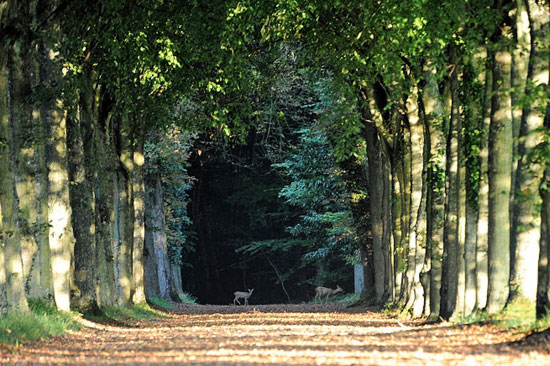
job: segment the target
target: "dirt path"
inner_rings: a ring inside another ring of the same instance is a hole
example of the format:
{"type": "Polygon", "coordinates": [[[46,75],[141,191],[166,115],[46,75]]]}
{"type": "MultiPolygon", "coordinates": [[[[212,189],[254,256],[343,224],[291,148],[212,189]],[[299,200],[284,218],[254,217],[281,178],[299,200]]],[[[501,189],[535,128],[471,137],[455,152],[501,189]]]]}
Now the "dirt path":
{"type": "Polygon", "coordinates": [[[182,306],[177,311],[161,321],[149,322],[136,327],[107,327],[103,329],[85,329],[51,341],[26,345],[15,351],[0,350],[0,365],[235,365],[465,365],[550,365],[549,343],[531,342],[511,343],[520,337],[491,326],[452,327],[444,324],[427,326],[411,323],[403,324],[374,312],[344,310],[333,305],[251,306],[247,307],[221,306],[182,306]]]}

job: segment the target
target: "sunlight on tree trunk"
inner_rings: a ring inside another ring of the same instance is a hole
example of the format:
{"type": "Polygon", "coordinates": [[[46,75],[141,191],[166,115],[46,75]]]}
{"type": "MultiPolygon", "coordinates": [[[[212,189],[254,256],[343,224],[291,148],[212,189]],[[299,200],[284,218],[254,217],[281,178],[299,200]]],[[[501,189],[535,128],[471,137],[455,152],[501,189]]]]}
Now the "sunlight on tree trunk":
{"type": "Polygon", "coordinates": [[[488,254],[489,277],[488,288],[487,310],[492,313],[502,310],[508,300],[509,288],[508,284],[510,273],[510,200],[512,157],[512,113],[511,98],[506,92],[510,86],[511,56],[508,45],[502,40],[494,55],[493,80],[493,90],[489,145],[489,209],[488,254]]]}
{"type": "MultiPolygon", "coordinates": [[[[488,281],[488,208],[489,196],[488,173],[488,157],[489,155],[487,138],[483,138],[481,144],[479,154],[480,163],[479,178],[478,205],[477,240],[476,255],[476,278],[477,282],[476,301],[476,310],[481,310],[485,309],[487,301],[488,281]]],[[[492,82],[492,63],[493,57],[492,52],[486,50],[484,72],[485,72],[483,80],[485,85],[483,97],[483,102],[481,114],[481,129],[486,137],[488,133],[490,124],[492,82]]]]}
{"type": "Polygon", "coordinates": [[[441,97],[435,77],[436,69],[430,65],[425,67],[424,71],[426,82],[423,95],[423,102],[428,126],[426,143],[428,144],[430,159],[428,163],[428,173],[429,189],[427,203],[427,230],[428,236],[426,260],[426,266],[429,271],[429,306],[429,319],[439,319],[441,298],[440,294],[441,284],[441,262],[443,254],[444,226],[444,178],[446,162],[446,155],[442,153],[445,149],[446,135],[444,108],[442,104],[441,97]]]}
{"type": "Polygon", "coordinates": [[[134,146],[133,159],[134,170],[131,178],[133,197],[133,204],[134,214],[132,260],[133,290],[132,303],[140,303],[145,302],[143,252],[145,236],[145,200],[144,173],[143,171],[144,161],[143,149],[144,145],[144,130],[142,126],[134,128],[137,130],[135,134],[136,145],[134,146]]]}
{"type": "MultiPolygon", "coordinates": [[[[514,239],[515,247],[511,278],[511,286],[512,296],[530,300],[534,305],[536,301],[537,285],[537,271],[532,264],[532,258],[539,258],[539,243],[541,239],[541,222],[539,208],[541,201],[539,189],[541,178],[544,174],[542,163],[529,161],[529,156],[543,141],[544,137],[541,129],[544,125],[544,107],[538,97],[533,104],[527,105],[523,103],[518,152],[519,156],[518,168],[515,181],[515,211],[514,223],[515,235],[514,239]]],[[[531,24],[523,24],[523,32],[531,31],[528,37],[520,43],[520,47],[530,49],[527,76],[528,83],[520,85],[525,91],[525,97],[530,97],[535,93],[534,88],[549,83],[549,68],[550,64],[546,56],[548,50],[543,46],[544,40],[550,33],[550,11],[532,0],[528,6],[528,19],[531,24]],[[529,41],[531,45],[523,45],[529,41]]]]}

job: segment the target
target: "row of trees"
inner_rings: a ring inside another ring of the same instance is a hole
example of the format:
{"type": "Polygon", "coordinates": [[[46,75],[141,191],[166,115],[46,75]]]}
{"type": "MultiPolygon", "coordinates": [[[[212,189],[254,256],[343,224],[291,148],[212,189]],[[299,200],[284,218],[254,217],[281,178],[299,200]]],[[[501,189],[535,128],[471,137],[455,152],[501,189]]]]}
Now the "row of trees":
{"type": "Polygon", "coordinates": [[[309,62],[326,69],[332,79],[333,100],[355,104],[355,114],[333,113],[323,126],[329,133],[349,180],[350,193],[365,186],[368,194],[357,194],[351,203],[360,237],[373,278],[365,282],[374,283],[376,303],[395,302],[412,315],[450,318],[468,315],[477,310],[499,311],[515,300],[524,299],[537,304],[538,315],[544,315],[550,306],[548,248],[550,233],[548,224],[549,190],[549,80],[550,17],[548,1],[491,1],[479,0],[442,3],[428,0],[355,2],[343,0],[331,4],[320,1],[280,2],[264,27],[264,37],[297,37],[308,52],[309,62]],[[366,146],[366,155],[361,154],[360,146],[366,146]],[[357,175],[358,165],[365,168],[357,175]]]}
{"type": "MultiPolygon", "coordinates": [[[[302,106],[311,116],[311,124],[303,123],[301,150],[278,160],[277,168],[285,170],[292,181],[280,194],[303,212],[303,222],[293,228],[298,246],[317,236],[327,240],[321,249],[358,242],[365,269],[365,281],[375,304],[395,303],[411,315],[453,318],[484,309],[494,313],[517,299],[536,303],[539,316],[550,308],[550,248],[549,97],[550,12],[547,0],[473,0],[445,3],[429,0],[355,2],[351,0],[241,1],[180,2],[162,1],[5,1],[0,2],[1,235],[0,305],[3,311],[25,311],[25,296],[53,298],[60,309],[83,309],[141,301],[145,295],[177,293],[178,273],[169,264],[192,246],[167,248],[166,232],[173,242],[186,242],[185,230],[175,217],[184,218],[185,205],[174,205],[174,200],[186,200],[186,188],[173,182],[189,182],[183,161],[194,137],[170,126],[175,115],[201,127],[207,142],[216,131],[231,141],[247,141],[247,130],[265,116],[283,121],[294,117],[285,110],[265,112],[255,100],[269,82],[258,82],[265,70],[253,63],[261,52],[282,63],[287,53],[296,53],[303,64],[292,66],[317,81],[312,105],[302,106]],[[333,194],[324,200],[304,195],[312,184],[333,194]],[[180,161],[163,155],[167,149],[186,150],[180,161]],[[163,189],[173,200],[168,206],[163,203],[163,189]],[[303,152],[320,153],[315,159],[304,159],[303,152]],[[323,154],[337,159],[337,167],[323,159],[323,154]],[[151,166],[144,176],[143,165],[146,157],[151,166]]],[[[276,251],[281,242],[265,238],[242,247],[242,252],[276,251]]]]}
{"type": "MultiPolygon", "coordinates": [[[[177,298],[181,293],[181,275],[174,248],[168,247],[165,226],[170,226],[168,233],[182,234],[182,230],[165,215],[161,176],[170,162],[163,154],[163,149],[181,148],[184,155],[190,147],[190,133],[183,138],[176,127],[170,127],[183,108],[183,100],[193,94],[208,98],[216,72],[215,67],[224,55],[219,46],[228,4],[216,1],[208,5],[161,1],[102,1],[6,0],[0,2],[0,208],[0,312],[22,312],[27,310],[26,297],[39,298],[54,302],[59,309],[88,311],[107,306],[143,302],[146,295],[177,298]]],[[[189,183],[184,164],[169,177],[189,183]]],[[[184,196],[186,189],[168,194],[184,196]]],[[[209,115],[207,107],[195,116],[209,115]]]]}

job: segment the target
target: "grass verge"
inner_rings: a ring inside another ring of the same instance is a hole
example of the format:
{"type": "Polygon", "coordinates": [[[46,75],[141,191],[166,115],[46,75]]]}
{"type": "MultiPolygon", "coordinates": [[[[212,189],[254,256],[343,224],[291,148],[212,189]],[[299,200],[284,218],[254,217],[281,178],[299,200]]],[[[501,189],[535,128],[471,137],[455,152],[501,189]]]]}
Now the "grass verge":
{"type": "Polygon", "coordinates": [[[533,302],[525,299],[516,299],[506,306],[504,310],[495,314],[489,314],[485,312],[479,312],[463,318],[458,319],[455,323],[462,324],[478,324],[489,323],[494,324],[506,330],[511,330],[520,333],[526,334],[542,332],[546,330],[550,329],[550,314],[542,319],[537,319],[535,309],[533,302]]]}
{"type": "Polygon", "coordinates": [[[29,304],[30,312],[25,314],[6,314],[0,316],[0,343],[11,345],[18,345],[27,342],[35,341],[63,334],[69,330],[79,330],[81,326],[76,322],[74,314],[59,311],[53,306],[47,303],[42,300],[30,299],[29,304]]]}
{"type": "Polygon", "coordinates": [[[149,321],[166,317],[164,313],[150,306],[146,303],[140,303],[128,307],[120,306],[112,306],[103,308],[100,310],[93,313],[84,314],[83,317],[90,321],[102,324],[112,324],[133,326],[140,322],[149,321]]]}

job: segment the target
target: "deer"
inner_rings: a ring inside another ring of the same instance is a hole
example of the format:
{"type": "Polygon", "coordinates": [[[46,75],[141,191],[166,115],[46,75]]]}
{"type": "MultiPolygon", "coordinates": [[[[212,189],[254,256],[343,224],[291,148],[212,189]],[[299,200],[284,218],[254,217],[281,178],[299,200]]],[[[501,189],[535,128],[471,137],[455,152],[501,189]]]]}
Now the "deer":
{"type": "Polygon", "coordinates": [[[343,292],[343,290],[338,284],[336,289],[327,288],[325,287],[319,286],[315,288],[316,295],[315,296],[315,300],[319,299],[320,303],[322,297],[326,296],[326,301],[324,302],[328,302],[329,295],[330,296],[340,292],[343,292]]]}
{"type": "Polygon", "coordinates": [[[241,304],[239,301],[240,298],[244,299],[244,305],[248,305],[248,300],[252,294],[254,290],[255,289],[248,289],[248,292],[244,292],[238,291],[234,292],[234,295],[235,297],[233,302],[235,306],[237,302],[240,306],[241,304]]]}

